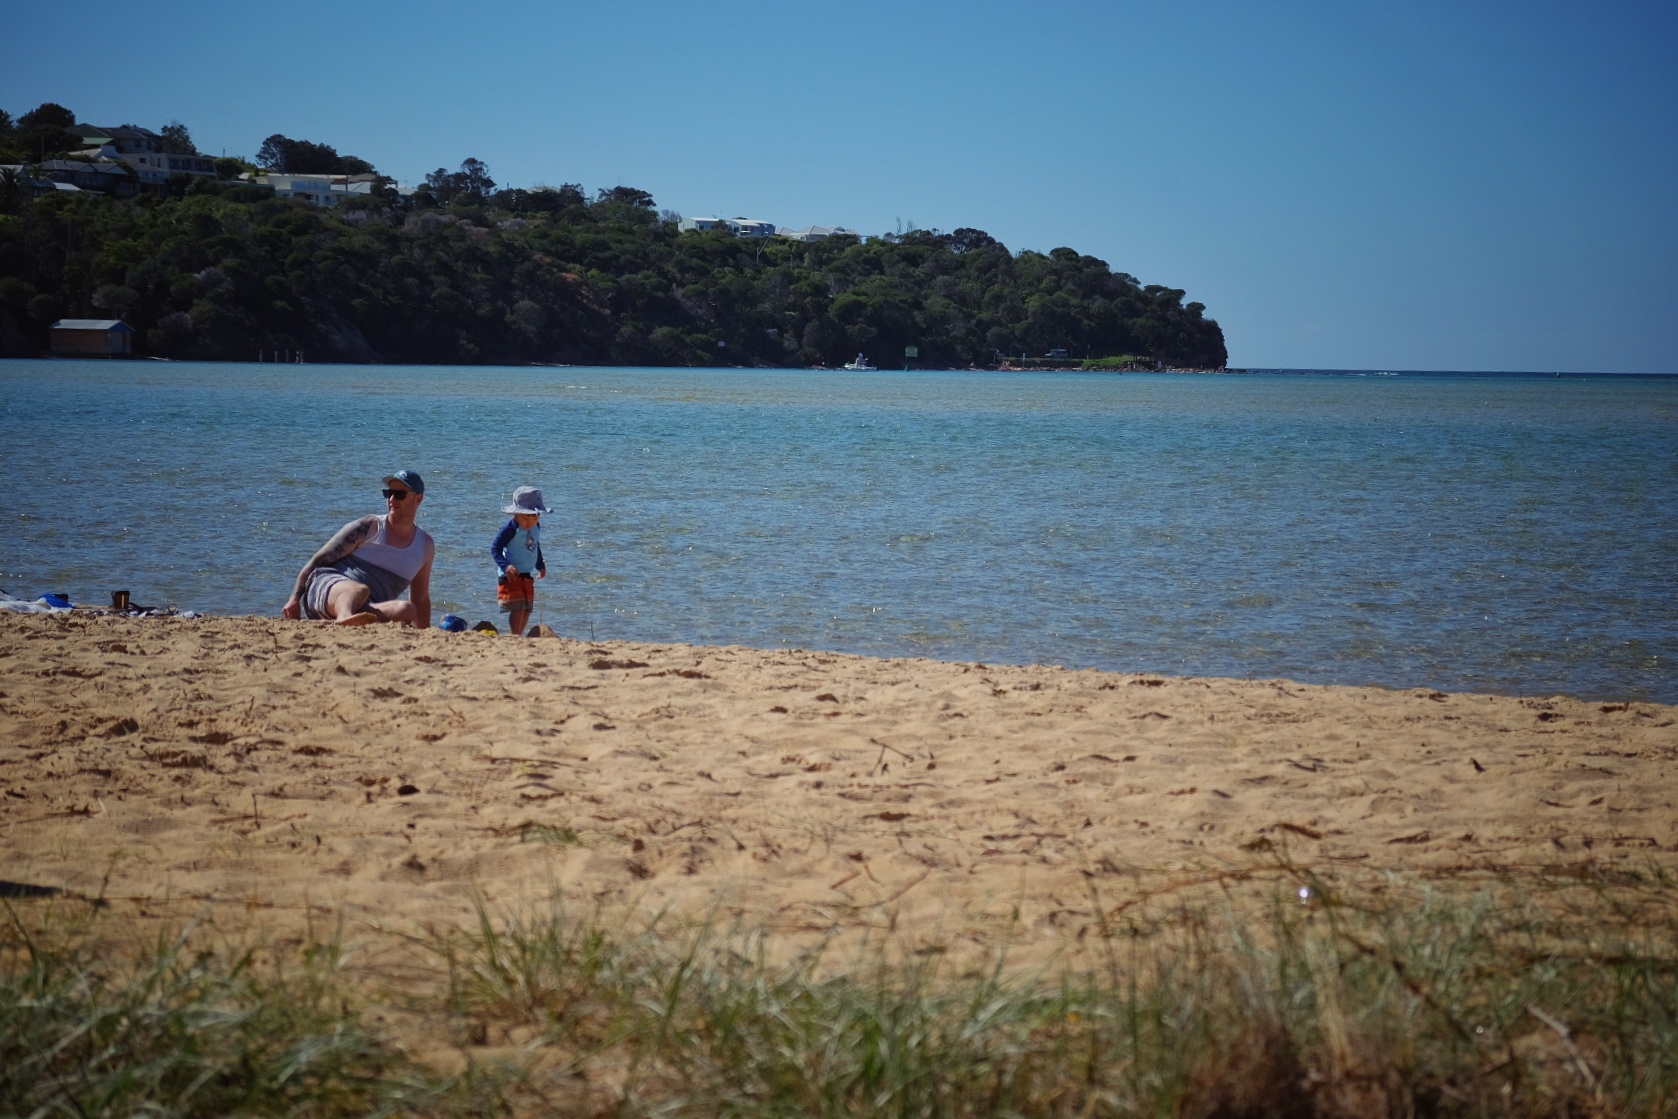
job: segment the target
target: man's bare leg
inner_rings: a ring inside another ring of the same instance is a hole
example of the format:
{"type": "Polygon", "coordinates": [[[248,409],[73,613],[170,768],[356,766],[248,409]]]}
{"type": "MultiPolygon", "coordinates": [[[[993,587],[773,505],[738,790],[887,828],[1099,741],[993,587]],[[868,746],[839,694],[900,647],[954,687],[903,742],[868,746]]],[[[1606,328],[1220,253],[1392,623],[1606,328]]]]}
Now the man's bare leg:
{"type": "Polygon", "coordinates": [[[377,623],[395,623],[413,626],[417,620],[417,612],[412,602],[407,600],[395,600],[383,602],[370,602],[371,590],[366,585],[347,580],[336,584],[328,594],[327,604],[333,623],[338,625],[353,626],[377,623]]]}
{"type": "Polygon", "coordinates": [[[413,627],[416,623],[417,613],[413,604],[407,600],[395,600],[368,604],[363,609],[374,615],[373,621],[403,624],[413,627]]]}
{"type": "Polygon", "coordinates": [[[347,626],[367,624],[387,620],[369,606],[371,590],[367,585],[345,579],[334,585],[328,593],[327,604],[329,615],[334,624],[347,626]]]}

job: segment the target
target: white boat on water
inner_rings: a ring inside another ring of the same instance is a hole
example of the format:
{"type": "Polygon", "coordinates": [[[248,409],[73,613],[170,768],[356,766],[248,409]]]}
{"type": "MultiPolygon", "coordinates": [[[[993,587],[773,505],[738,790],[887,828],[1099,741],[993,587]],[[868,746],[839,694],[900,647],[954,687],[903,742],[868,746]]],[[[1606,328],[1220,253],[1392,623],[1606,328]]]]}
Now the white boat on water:
{"type": "Polygon", "coordinates": [[[862,353],[859,353],[854,361],[844,365],[842,368],[848,371],[877,371],[877,367],[870,364],[862,353]]]}

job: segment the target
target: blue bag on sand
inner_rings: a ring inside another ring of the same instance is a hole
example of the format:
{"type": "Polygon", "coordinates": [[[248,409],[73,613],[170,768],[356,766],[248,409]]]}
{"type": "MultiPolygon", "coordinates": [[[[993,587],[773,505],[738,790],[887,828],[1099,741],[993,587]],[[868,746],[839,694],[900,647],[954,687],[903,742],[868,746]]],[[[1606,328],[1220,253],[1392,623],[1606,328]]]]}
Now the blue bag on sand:
{"type": "Polygon", "coordinates": [[[465,631],[467,624],[462,617],[452,614],[445,614],[440,620],[438,628],[447,632],[456,633],[465,631]]]}
{"type": "Polygon", "coordinates": [[[66,596],[54,593],[49,593],[42,596],[41,601],[51,607],[59,609],[68,609],[72,607],[72,604],[66,596]]]}

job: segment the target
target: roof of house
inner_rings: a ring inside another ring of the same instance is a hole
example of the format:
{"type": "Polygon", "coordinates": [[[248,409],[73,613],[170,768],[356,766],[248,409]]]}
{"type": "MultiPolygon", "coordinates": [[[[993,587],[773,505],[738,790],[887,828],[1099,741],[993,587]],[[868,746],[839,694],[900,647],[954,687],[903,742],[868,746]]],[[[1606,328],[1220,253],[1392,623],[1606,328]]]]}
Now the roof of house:
{"type": "Polygon", "coordinates": [[[133,173],[125,164],[110,160],[87,161],[57,159],[45,161],[37,165],[44,171],[60,171],[83,172],[128,176],[133,173]]]}
{"type": "Polygon", "coordinates": [[[133,329],[121,320],[69,319],[62,319],[52,324],[51,330],[79,330],[108,331],[114,329],[129,331],[133,329]]]}
{"type": "Polygon", "coordinates": [[[64,192],[82,193],[81,188],[72,184],[46,180],[37,179],[30,175],[28,165],[18,164],[0,164],[0,171],[8,170],[14,172],[18,177],[20,183],[49,188],[64,192]]]}
{"type": "Polygon", "coordinates": [[[84,123],[73,126],[70,131],[86,140],[141,139],[157,140],[161,138],[149,129],[133,126],[122,126],[111,128],[96,126],[84,123]]]}
{"type": "Polygon", "coordinates": [[[777,231],[779,235],[787,237],[826,237],[842,235],[854,235],[856,231],[840,226],[823,226],[813,225],[802,229],[796,229],[789,227],[780,227],[777,231]]]}

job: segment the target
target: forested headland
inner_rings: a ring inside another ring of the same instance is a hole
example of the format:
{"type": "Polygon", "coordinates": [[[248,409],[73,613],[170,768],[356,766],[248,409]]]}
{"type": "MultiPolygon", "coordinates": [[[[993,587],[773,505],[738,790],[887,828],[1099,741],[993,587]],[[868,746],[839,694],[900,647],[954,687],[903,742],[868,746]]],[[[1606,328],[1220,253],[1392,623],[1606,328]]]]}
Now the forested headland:
{"type": "MultiPolygon", "coordinates": [[[[1071,248],[1014,252],[979,229],[925,230],[813,242],[743,239],[723,231],[686,232],[643,191],[621,186],[588,194],[577,184],[533,190],[497,189],[484,164],[470,159],[459,172],[436,171],[412,196],[381,188],[330,210],[280,198],[236,179],[176,176],[167,192],[127,198],[57,191],[36,197],[0,174],[0,355],[23,356],[45,352],[50,325],[59,318],[123,318],[134,330],[137,353],[178,359],[255,360],[259,353],[303,352],[309,361],[792,366],[837,365],[863,353],[890,367],[916,346],[918,367],[971,367],[1064,348],[1070,358],[1138,357],[1172,367],[1219,368],[1227,359],[1222,331],[1182,290],[1141,282],[1071,248]]],[[[282,158],[297,141],[271,136],[263,151],[282,158]]],[[[229,177],[253,164],[221,159],[229,177]]],[[[304,155],[335,151],[324,145],[303,145],[304,155]]]]}

